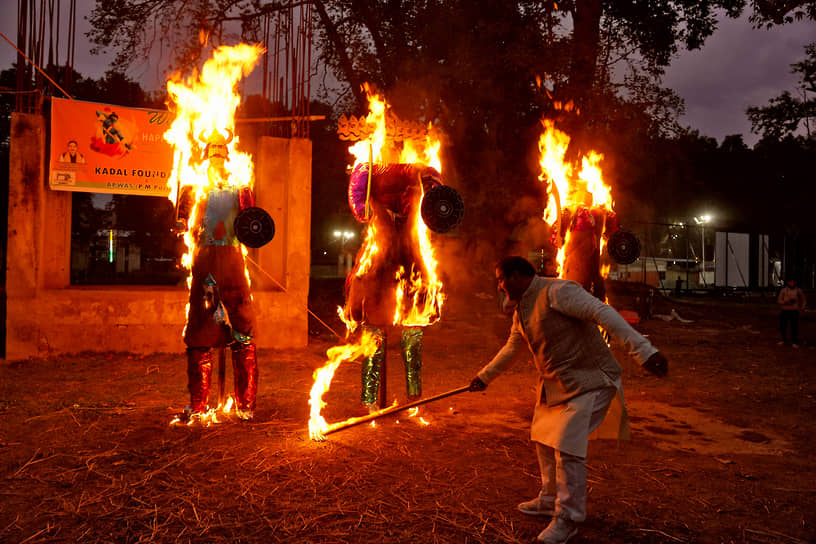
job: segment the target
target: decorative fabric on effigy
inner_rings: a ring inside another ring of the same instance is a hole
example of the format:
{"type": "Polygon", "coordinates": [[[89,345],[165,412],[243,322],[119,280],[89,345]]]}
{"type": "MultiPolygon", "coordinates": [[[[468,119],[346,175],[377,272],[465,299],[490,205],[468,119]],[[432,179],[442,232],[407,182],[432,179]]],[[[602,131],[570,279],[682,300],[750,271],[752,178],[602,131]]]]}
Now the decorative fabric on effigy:
{"type": "Polygon", "coordinates": [[[174,422],[218,422],[217,412],[228,412],[234,401],[237,416],[245,421],[254,417],[258,380],[258,369],[254,339],[256,324],[248,272],[245,263],[246,246],[259,247],[270,241],[274,233],[274,222],[264,210],[255,206],[253,191],[254,171],[252,156],[236,149],[238,138],[234,131],[234,116],[241,99],[236,91],[237,83],[251,71],[263,51],[261,47],[242,44],[232,47],[219,47],[199,71],[184,80],[177,74],[167,83],[170,105],[175,117],[164,137],[175,149],[170,198],[176,206],[176,231],[183,236],[188,251],[182,259],[183,266],[191,271],[187,281],[190,291],[183,339],[187,347],[187,369],[190,404],[174,422]],[[213,366],[213,349],[218,353],[219,402],[216,408],[210,408],[209,403],[213,366]],[[225,351],[228,346],[231,352],[235,396],[227,398],[225,390],[225,351]]]}
{"type": "Polygon", "coordinates": [[[445,298],[434,254],[432,232],[443,233],[455,229],[463,218],[464,205],[458,191],[443,184],[439,154],[440,142],[433,127],[399,120],[383,99],[366,86],[370,110],[366,117],[340,117],[338,131],[341,139],[357,142],[349,149],[356,158],[349,181],[348,199],[350,208],[356,219],[367,226],[364,240],[346,282],[346,304],[339,312],[347,327],[347,336],[360,329],[359,340],[328,351],[329,362],[316,372],[311,397],[310,437],[319,439],[339,426],[348,426],[351,420],[330,426],[319,414],[324,405],[322,395],[327,391],[335,369],[344,360],[362,359],[361,380],[361,401],[371,412],[384,411],[395,412],[397,407],[385,408],[386,331],[393,327],[401,328],[400,346],[406,374],[406,392],[409,403],[421,397],[422,344],[424,327],[434,324],[440,319],[445,298]]]}

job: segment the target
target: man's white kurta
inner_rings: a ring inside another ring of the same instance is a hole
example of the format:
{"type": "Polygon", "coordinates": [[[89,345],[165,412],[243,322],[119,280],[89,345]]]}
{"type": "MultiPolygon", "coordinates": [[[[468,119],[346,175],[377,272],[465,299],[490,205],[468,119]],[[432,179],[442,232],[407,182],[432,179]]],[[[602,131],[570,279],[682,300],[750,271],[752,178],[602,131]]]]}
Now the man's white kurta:
{"type": "Polygon", "coordinates": [[[640,365],[658,351],[649,341],[632,328],[614,309],[598,300],[575,282],[535,276],[523,294],[514,314],[511,332],[505,345],[479,373],[479,378],[488,384],[512,364],[525,347],[531,349],[539,375],[539,394],[532,422],[531,439],[570,454],[586,457],[590,415],[599,403],[610,403],[607,417],[593,436],[600,438],[628,438],[629,430],[622,390],[621,371],[599,331],[598,326],[606,330],[612,339],[624,345],[640,365]]]}

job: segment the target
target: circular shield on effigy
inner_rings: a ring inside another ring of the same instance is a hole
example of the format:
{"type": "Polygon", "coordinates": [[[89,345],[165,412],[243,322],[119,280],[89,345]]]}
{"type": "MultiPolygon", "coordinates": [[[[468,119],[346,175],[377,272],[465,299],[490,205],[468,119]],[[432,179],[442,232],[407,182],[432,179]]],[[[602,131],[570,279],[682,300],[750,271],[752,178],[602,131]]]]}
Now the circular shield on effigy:
{"type": "Polygon", "coordinates": [[[437,233],[445,233],[455,228],[461,223],[464,213],[464,203],[460,193],[451,187],[443,185],[439,185],[432,188],[425,193],[421,205],[421,216],[428,228],[437,233]]]}
{"type": "Polygon", "coordinates": [[[242,244],[252,248],[257,248],[261,247],[273,239],[275,232],[275,227],[274,222],[271,217],[266,211],[259,207],[250,207],[239,212],[234,222],[234,227],[235,235],[242,244]]]}
{"type": "Polygon", "coordinates": [[[619,230],[612,234],[609,238],[607,245],[608,252],[611,258],[618,264],[631,264],[640,256],[640,243],[636,236],[629,231],[619,230]]]}

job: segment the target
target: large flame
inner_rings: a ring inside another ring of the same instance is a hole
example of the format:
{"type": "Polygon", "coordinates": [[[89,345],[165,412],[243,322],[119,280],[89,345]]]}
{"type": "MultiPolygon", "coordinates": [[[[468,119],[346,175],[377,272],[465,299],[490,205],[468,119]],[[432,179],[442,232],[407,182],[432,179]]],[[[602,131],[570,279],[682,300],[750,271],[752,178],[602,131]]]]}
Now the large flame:
{"type": "MultiPolygon", "coordinates": [[[[560,225],[564,210],[569,210],[571,218],[580,208],[601,209],[607,212],[613,211],[613,201],[611,195],[611,189],[604,181],[600,165],[604,155],[591,151],[580,159],[581,170],[565,159],[571,138],[565,133],[556,128],[554,122],[545,118],[542,122],[544,130],[539,139],[540,161],[541,172],[538,179],[547,184],[548,200],[543,219],[554,228],[556,244],[559,249],[557,259],[559,269],[563,270],[564,249],[569,239],[569,231],[560,225]],[[558,231],[566,232],[565,240],[561,240],[558,231]]],[[[604,240],[602,237],[600,251],[603,251],[604,240]]],[[[604,278],[608,270],[608,266],[603,272],[604,278]]]]}
{"type": "MultiPolygon", "coordinates": [[[[168,82],[169,107],[176,117],[163,136],[174,148],[174,162],[172,176],[167,182],[170,189],[169,200],[177,202],[180,188],[190,186],[194,203],[187,224],[191,227],[197,223],[198,204],[215,184],[204,149],[207,143],[200,139],[220,134],[227,145],[228,159],[223,164],[226,175],[219,176],[219,182],[234,186],[252,186],[254,182],[253,164],[251,155],[236,150],[238,139],[234,134],[234,114],[241,100],[236,90],[237,82],[252,70],[263,50],[260,46],[241,44],[233,47],[221,47],[214,51],[212,58],[205,63],[200,73],[195,72],[184,80],[180,74],[174,74],[168,82]]],[[[224,405],[192,418],[188,423],[198,422],[206,425],[219,422],[217,414],[228,414],[232,408],[233,400],[230,396],[224,405]]],[[[195,242],[193,229],[189,227],[184,234],[186,252],[180,262],[184,268],[191,271],[195,242]]],[[[188,289],[192,282],[192,273],[187,276],[188,289]]],[[[246,268],[244,272],[249,283],[249,274],[246,268]]],[[[241,246],[245,255],[247,249],[241,246]]]]}
{"type": "MultiPolygon", "coordinates": [[[[169,199],[173,202],[177,201],[179,187],[189,186],[193,188],[192,196],[197,204],[214,183],[208,173],[208,162],[204,154],[205,143],[198,138],[203,135],[207,137],[216,131],[227,139],[228,135],[234,135],[234,116],[241,99],[236,90],[237,82],[250,73],[264,49],[258,45],[240,44],[232,47],[222,46],[215,50],[212,58],[205,63],[201,71],[183,79],[180,74],[174,74],[167,83],[169,106],[176,116],[163,137],[174,147],[174,161],[172,177],[167,181],[170,189],[169,199]]],[[[228,173],[227,184],[234,186],[251,186],[254,182],[253,160],[251,156],[236,149],[238,136],[231,138],[227,145],[229,158],[224,165],[228,173]]],[[[188,251],[182,257],[182,265],[189,270],[192,264],[193,232],[189,228],[183,237],[188,251]]],[[[189,225],[195,224],[198,206],[194,206],[189,225]]],[[[188,276],[188,288],[192,279],[188,276]]]]}
{"type": "MultiPolygon", "coordinates": [[[[383,97],[373,91],[369,84],[364,84],[369,102],[369,112],[365,118],[365,127],[369,137],[358,141],[348,149],[354,157],[352,168],[360,164],[383,165],[399,163],[429,166],[442,173],[440,156],[441,141],[430,123],[424,141],[407,139],[397,143],[394,138],[389,138],[388,122],[395,122],[393,117],[389,117],[389,106],[383,97]]],[[[392,324],[403,326],[427,326],[439,320],[444,299],[443,286],[437,274],[437,265],[428,230],[421,217],[418,205],[414,216],[411,220],[414,237],[420,250],[422,261],[410,270],[400,269],[397,273],[398,284],[394,294],[397,304],[392,324]]],[[[342,361],[370,356],[377,348],[376,339],[364,330],[360,341],[329,349],[327,353],[328,362],[314,373],[315,382],[312,388],[310,401],[311,409],[309,428],[312,439],[319,440],[330,427],[319,413],[325,405],[321,396],[328,390],[335,371],[342,361]]],[[[374,222],[369,221],[364,239],[353,273],[360,277],[368,272],[380,256],[383,244],[374,222]]],[[[338,313],[347,327],[347,335],[360,325],[338,307],[338,313]]]]}
{"type": "MultiPolygon", "coordinates": [[[[409,270],[400,269],[397,273],[398,286],[394,294],[397,304],[393,324],[403,326],[427,326],[438,321],[445,297],[442,291],[443,286],[437,273],[437,264],[427,227],[422,220],[418,205],[412,221],[413,235],[420,250],[422,262],[416,264],[421,268],[409,270]]],[[[370,131],[370,138],[361,140],[350,147],[349,151],[355,158],[353,166],[364,163],[383,165],[397,163],[429,166],[442,173],[440,154],[441,142],[431,123],[423,140],[407,139],[396,145],[393,139],[388,139],[389,104],[366,84],[365,88],[369,102],[369,113],[364,120],[370,131]]],[[[370,269],[382,246],[374,222],[369,222],[359,259],[354,273],[360,278],[370,269]]]]}
{"type": "Polygon", "coordinates": [[[328,361],[326,365],[316,370],[313,376],[315,380],[311,390],[309,403],[311,407],[310,411],[309,428],[310,438],[314,440],[322,440],[325,432],[329,429],[329,425],[319,413],[326,404],[322,399],[323,395],[329,390],[331,381],[338,366],[344,361],[352,360],[362,357],[369,357],[374,354],[378,346],[376,337],[370,331],[364,330],[358,342],[330,348],[327,352],[328,361]]]}

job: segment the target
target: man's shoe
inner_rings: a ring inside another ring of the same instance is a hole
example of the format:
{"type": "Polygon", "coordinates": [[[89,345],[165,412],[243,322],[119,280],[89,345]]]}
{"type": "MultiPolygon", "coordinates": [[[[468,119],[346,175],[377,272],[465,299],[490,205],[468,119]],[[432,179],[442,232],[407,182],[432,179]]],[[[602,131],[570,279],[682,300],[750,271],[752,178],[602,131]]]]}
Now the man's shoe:
{"type": "Polygon", "coordinates": [[[577,524],[571,520],[559,517],[554,517],[549,524],[537,537],[537,542],[541,544],[566,544],[577,532],[577,524]]]}
{"type": "Polygon", "coordinates": [[[518,510],[524,514],[538,516],[554,516],[554,499],[550,497],[545,498],[541,492],[538,496],[528,501],[518,504],[518,510]]]}

